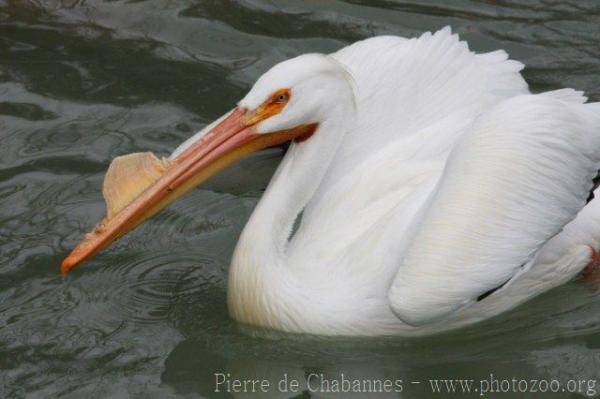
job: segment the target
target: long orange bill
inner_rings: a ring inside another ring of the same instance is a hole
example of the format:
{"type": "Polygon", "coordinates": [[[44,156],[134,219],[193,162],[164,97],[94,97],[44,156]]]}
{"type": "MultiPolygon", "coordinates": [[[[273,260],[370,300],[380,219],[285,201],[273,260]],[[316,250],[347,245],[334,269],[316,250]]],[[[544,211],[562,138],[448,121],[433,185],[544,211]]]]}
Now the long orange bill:
{"type": "Polygon", "coordinates": [[[255,115],[243,109],[237,108],[224,118],[205,135],[172,160],[160,160],[150,153],[133,154],[115,159],[109,168],[105,180],[103,193],[107,203],[107,215],[62,262],[61,272],[66,273],[79,264],[159,211],[194,187],[232,163],[255,151],[288,141],[309,136],[317,126],[313,124],[299,126],[293,129],[273,133],[263,134],[256,133],[255,127],[256,119],[255,115]]]}

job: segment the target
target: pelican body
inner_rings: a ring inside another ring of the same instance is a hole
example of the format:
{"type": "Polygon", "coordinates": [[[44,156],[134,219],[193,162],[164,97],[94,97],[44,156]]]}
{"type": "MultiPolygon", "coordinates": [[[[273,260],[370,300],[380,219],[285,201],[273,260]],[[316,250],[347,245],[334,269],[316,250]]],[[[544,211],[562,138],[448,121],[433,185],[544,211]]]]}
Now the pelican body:
{"type": "Polygon", "coordinates": [[[110,166],[104,189],[109,214],[62,263],[65,273],[213,174],[251,152],[288,141],[292,143],[238,240],[229,271],[228,304],[231,316],[240,322],[284,331],[331,335],[425,335],[464,326],[496,315],[573,278],[596,259],[600,238],[600,205],[597,199],[588,200],[600,163],[600,104],[587,102],[583,94],[570,88],[532,95],[520,73],[523,64],[509,59],[505,51],[475,54],[447,28],[412,39],[390,36],[368,38],[328,55],[305,54],[276,65],[263,75],[234,109],[183,143],[169,158],[161,161],[143,153],[110,166]],[[141,179],[124,174],[124,168],[138,169],[142,163],[155,168],[141,179]],[[119,189],[133,180],[145,182],[119,189]]]}

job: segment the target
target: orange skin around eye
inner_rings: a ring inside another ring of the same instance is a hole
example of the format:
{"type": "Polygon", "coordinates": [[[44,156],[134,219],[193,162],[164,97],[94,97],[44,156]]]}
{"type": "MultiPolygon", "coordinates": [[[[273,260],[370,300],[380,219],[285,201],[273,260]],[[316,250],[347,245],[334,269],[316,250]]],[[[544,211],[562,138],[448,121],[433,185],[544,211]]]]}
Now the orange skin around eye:
{"type": "Polygon", "coordinates": [[[291,90],[288,88],[284,88],[276,91],[251,114],[247,118],[245,122],[248,126],[254,125],[268,118],[278,114],[281,112],[288,102],[291,96],[291,90]]]}

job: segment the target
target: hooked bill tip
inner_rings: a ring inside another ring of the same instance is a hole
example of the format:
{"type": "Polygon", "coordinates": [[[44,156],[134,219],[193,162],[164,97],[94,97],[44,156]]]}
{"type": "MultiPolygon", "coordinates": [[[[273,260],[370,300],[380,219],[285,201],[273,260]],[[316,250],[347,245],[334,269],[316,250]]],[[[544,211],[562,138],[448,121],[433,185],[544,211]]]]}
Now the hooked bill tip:
{"type": "Polygon", "coordinates": [[[70,270],[76,266],[78,262],[74,259],[72,255],[70,255],[62,261],[61,265],[60,270],[63,275],[68,273],[70,270]]]}

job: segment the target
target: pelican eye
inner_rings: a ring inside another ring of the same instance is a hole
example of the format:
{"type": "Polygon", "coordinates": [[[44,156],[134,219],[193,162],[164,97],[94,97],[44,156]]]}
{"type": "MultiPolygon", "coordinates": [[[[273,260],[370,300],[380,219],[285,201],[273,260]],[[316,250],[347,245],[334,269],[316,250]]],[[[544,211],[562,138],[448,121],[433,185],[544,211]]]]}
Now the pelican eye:
{"type": "Polygon", "coordinates": [[[275,102],[280,103],[286,103],[289,99],[289,94],[286,92],[278,94],[275,98],[275,102]]]}
{"type": "Polygon", "coordinates": [[[251,125],[258,123],[268,118],[278,114],[285,108],[291,96],[291,92],[289,88],[285,88],[276,91],[251,114],[246,120],[246,124],[251,125]]]}

